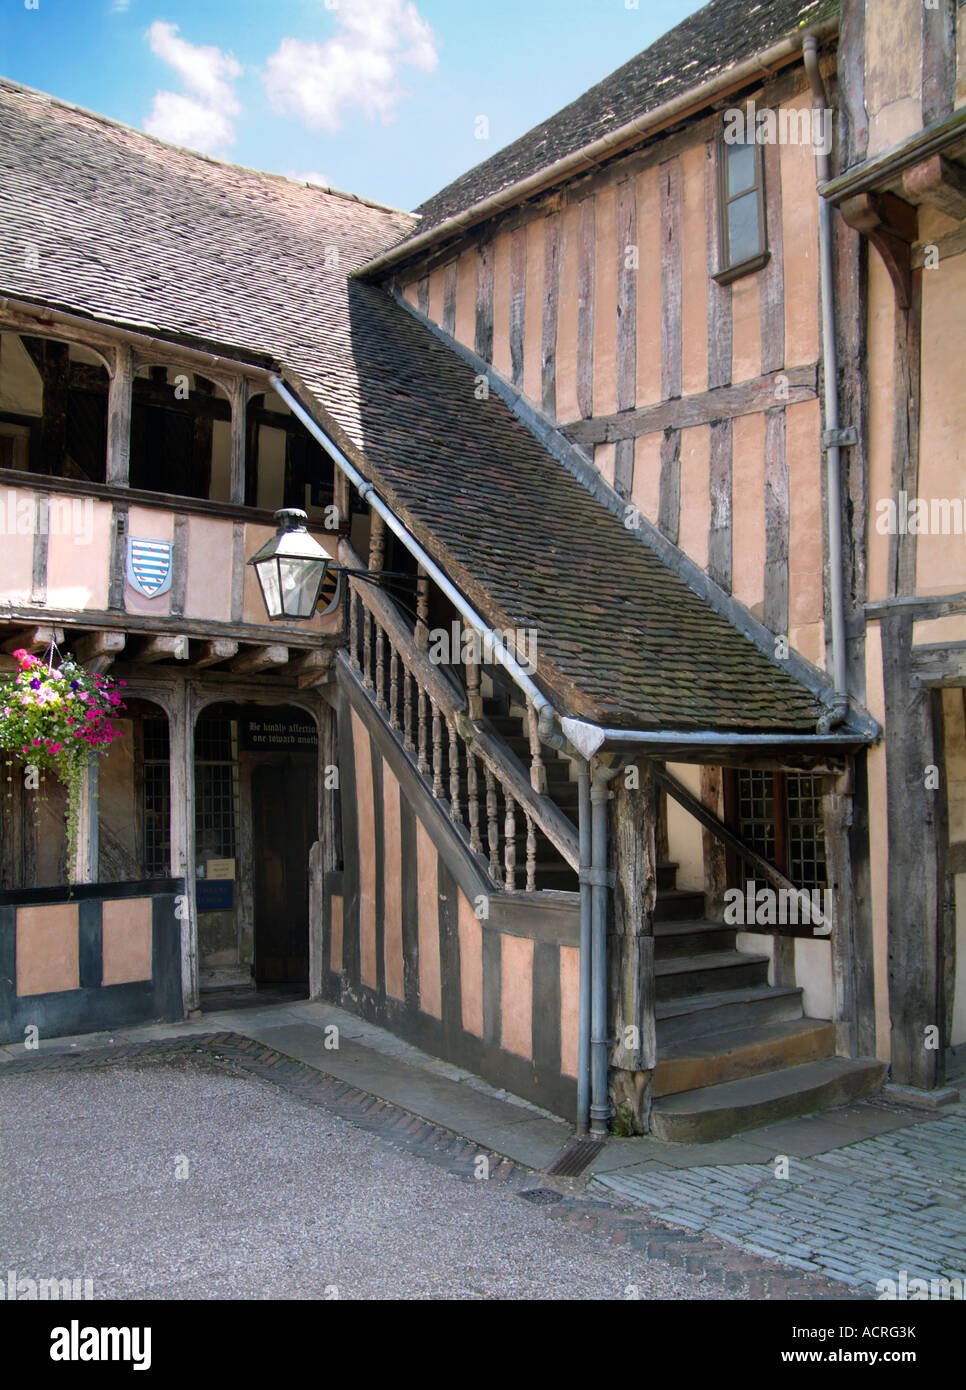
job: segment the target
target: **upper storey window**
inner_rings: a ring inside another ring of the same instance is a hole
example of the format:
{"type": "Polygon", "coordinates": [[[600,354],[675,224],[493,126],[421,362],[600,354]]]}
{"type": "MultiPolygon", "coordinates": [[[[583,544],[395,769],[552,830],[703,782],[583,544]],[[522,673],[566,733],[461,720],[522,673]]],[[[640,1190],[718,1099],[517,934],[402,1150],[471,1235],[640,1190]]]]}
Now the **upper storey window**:
{"type": "Polygon", "coordinates": [[[105,474],[109,377],[103,361],[90,349],[49,338],[3,331],[0,335],[0,467],[85,481],[103,483],[105,474]]]}
{"type": "Polygon", "coordinates": [[[720,266],[715,278],[723,284],[764,267],[770,254],[767,249],[762,151],[752,127],[743,141],[733,139],[733,131],[725,130],[719,143],[718,160],[719,184],[720,266]]]}

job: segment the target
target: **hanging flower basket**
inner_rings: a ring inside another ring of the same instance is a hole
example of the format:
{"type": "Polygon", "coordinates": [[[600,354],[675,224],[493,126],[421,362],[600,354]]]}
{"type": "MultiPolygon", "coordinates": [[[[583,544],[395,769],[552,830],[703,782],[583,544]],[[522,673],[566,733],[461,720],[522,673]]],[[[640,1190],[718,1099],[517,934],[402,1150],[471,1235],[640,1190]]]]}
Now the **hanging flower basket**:
{"type": "Polygon", "coordinates": [[[0,683],[0,747],[19,762],[49,770],[66,786],[68,794],[67,819],[68,879],[73,881],[81,787],[87,769],[122,736],[111,721],[126,708],[118,691],[125,683],[88,672],[69,657],[54,665],[54,647],[45,661],[21,649],[13,653],[20,669],[14,680],[0,683]]]}

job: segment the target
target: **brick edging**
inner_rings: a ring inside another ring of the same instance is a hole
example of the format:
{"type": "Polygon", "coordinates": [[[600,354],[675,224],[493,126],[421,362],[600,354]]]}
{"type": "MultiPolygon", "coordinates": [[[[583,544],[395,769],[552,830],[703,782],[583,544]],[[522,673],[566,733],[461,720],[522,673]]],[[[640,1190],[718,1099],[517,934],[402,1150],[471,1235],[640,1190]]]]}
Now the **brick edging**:
{"type": "Polygon", "coordinates": [[[255,1079],[271,1083],[303,1103],[318,1106],[375,1136],[382,1144],[408,1152],[463,1180],[474,1180],[480,1157],[489,1159],[489,1180],[499,1181],[524,1198],[539,1204],[547,1215],[593,1235],[704,1280],[724,1298],[830,1300],[868,1297],[821,1275],[795,1271],[709,1235],[681,1229],[646,1212],[540,1184],[537,1173],[450,1130],[243,1035],[231,1031],[104,1046],[73,1052],[48,1051],[33,1057],[0,1062],[0,1079],[4,1075],[119,1064],[176,1053],[200,1053],[211,1061],[231,1064],[255,1079]]]}

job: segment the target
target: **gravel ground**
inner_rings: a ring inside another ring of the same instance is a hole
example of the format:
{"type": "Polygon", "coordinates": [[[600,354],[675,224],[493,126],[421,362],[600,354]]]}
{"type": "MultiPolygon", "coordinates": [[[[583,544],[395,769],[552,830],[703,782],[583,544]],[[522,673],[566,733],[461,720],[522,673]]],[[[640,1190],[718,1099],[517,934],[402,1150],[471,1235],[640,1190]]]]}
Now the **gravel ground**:
{"type": "Polygon", "coordinates": [[[0,1079],[0,1277],[93,1278],[95,1298],[210,1299],[625,1299],[630,1284],[641,1299],[696,1299],[719,1297],[695,1278],[562,1224],[496,1182],[462,1180],[439,1171],[415,1156],[388,1149],[377,1138],[244,1075],[190,1057],[0,1079]]]}

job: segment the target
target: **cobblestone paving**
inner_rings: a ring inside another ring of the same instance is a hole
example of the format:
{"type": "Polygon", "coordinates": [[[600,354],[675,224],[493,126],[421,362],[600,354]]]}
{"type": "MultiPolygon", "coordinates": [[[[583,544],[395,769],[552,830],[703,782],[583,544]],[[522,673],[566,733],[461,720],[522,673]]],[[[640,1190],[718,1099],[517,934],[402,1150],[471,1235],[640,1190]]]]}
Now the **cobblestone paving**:
{"type": "Polygon", "coordinates": [[[788,1157],[788,1178],[778,1177],[776,1164],[695,1167],[670,1171],[655,1163],[640,1171],[598,1175],[587,1191],[633,1202],[676,1224],[716,1236],[800,1270],[822,1272],[826,1277],[870,1290],[882,1279],[898,1280],[903,1269],[910,1278],[966,1278],[966,1106],[959,1104],[912,1128],[883,1134],[807,1159],[788,1157]]]}
{"type": "MultiPolygon", "coordinates": [[[[606,1273],[589,1279],[590,1254],[566,1245],[557,1253],[580,1273],[552,1289],[537,1269],[508,1269],[480,1288],[453,1284],[452,1271],[440,1273],[440,1283],[413,1275],[403,1296],[438,1297],[443,1287],[450,1297],[513,1297],[720,1298],[810,1301],[862,1297],[819,1273],[794,1269],[708,1234],[685,1229],[678,1219],[672,1224],[623,1201],[615,1192],[584,1193],[581,1184],[546,1177],[491,1153],[486,1191],[496,1200],[499,1191],[516,1203],[526,1201],[515,1224],[510,1214],[506,1230],[527,1229],[532,1242],[540,1242],[534,1218],[547,1222],[543,1256],[558,1248],[551,1229],[564,1228],[591,1240],[603,1260],[606,1252],[624,1257],[606,1273]]],[[[203,1066],[225,1066],[277,1088],[302,1105],[321,1108],[369,1134],[382,1148],[417,1157],[433,1168],[478,1190],[479,1145],[239,1034],[218,1033],[68,1052],[49,1052],[0,1064],[0,1082],[30,1073],[119,1070],[118,1101],[130,1066],[182,1056],[203,1066]]],[[[233,1275],[213,1279],[214,1268],[191,1285],[182,1269],[168,1286],[152,1287],[150,1297],[237,1297],[242,1286],[233,1275]]],[[[119,1296],[128,1296],[132,1287],[147,1290],[127,1272],[124,1278],[101,1277],[100,1286],[119,1296]]],[[[305,1297],[305,1289],[281,1283],[281,1274],[273,1268],[270,1296],[305,1297]]],[[[371,1280],[357,1297],[400,1297],[398,1282],[387,1290],[371,1280]]],[[[113,1240],[124,1211],[115,1201],[108,1205],[113,1240]]],[[[179,1102],[181,1123],[194,1123],[188,1091],[179,1102]]],[[[309,1234],[297,1214],[289,1214],[295,1234],[304,1244],[309,1234]]],[[[266,1202],[279,1190],[277,1176],[263,1188],[266,1202]]],[[[126,1110],[112,1121],[124,1134],[126,1110]]],[[[137,1168],[139,1149],[126,1157],[129,1167],[137,1168]]],[[[393,1218],[381,1226],[381,1235],[393,1232],[393,1218]]],[[[285,1250],[276,1250],[278,1269],[284,1264],[285,1250]]],[[[298,1177],[287,1175],[289,1194],[298,1177]]],[[[532,1247],[539,1266],[541,1246],[532,1247]]],[[[240,1296],[265,1296],[245,1289],[240,1296]]],[[[395,1179],[386,1171],[387,1190],[395,1179]]]]}

